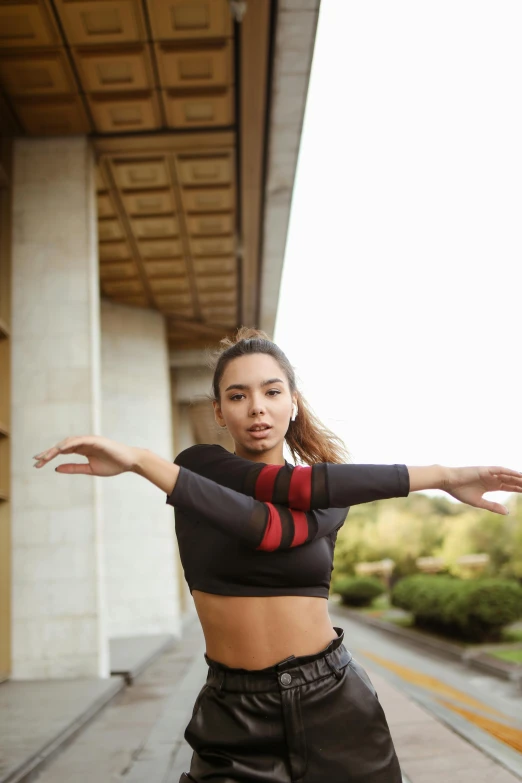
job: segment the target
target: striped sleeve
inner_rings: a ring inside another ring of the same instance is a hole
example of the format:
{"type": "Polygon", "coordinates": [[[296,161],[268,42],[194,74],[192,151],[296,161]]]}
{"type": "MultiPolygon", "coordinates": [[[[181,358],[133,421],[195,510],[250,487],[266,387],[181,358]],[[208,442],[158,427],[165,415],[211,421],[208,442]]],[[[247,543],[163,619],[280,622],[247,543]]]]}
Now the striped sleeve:
{"type": "Polygon", "coordinates": [[[304,511],[315,509],[356,505],[380,499],[408,496],[410,489],[409,473],[406,465],[340,464],[320,463],[311,467],[299,466],[292,466],[287,463],[285,466],[265,465],[255,473],[251,473],[246,476],[246,492],[261,501],[287,505],[292,508],[304,511]]]}
{"type": "Polygon", "coordinates": [[[237,456],[216,445],[200,445],[186,450],[176,457],[176,463],[223,485],[263,502],[286,506],[294,510],[307,511],[321,509],[346,507],[381,499],[407,496],[410,490],[409,473],[406,465],[342,464],[319,463],[312,466],[272,465],[252,462],[237,456]]]}
{"type": "Polygon", "coordinates": [[[303,511],[282,505],[262,502],[220,484],[180,466],[180,472],[173,492],[167,496],[167,503],[177,508],[193,511],[225,533],[241,539],[251,548],[266,552],[288,549],[300,546],[323,536],[329,535],[342,526],[348,512],[348,508],[303,511]]]}

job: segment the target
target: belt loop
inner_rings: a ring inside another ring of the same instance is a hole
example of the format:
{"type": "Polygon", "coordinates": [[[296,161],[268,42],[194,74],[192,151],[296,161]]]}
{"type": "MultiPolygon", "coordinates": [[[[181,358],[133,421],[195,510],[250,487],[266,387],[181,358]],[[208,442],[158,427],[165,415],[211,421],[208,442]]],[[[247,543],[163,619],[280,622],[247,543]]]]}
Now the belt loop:
{"type": "Polygon", "coordinates": [[[279,667],[283,667],[284,665],[285,664],[296,659],[296,656],[292,654],[283,660],[274,665],[274,668],[276,668],[276,670],[279,670],[279,667]]]}
{"type": "Polygon", "coordinates": [[[335,666],[335,665],[330,659],[330,654],[326,654],[325,659],[329,667],[337,679],[340,680],[343,676],[343,671],[335,666]]]}
{"type": "Polygon", "coordinates": [[[217,674],[218,676],[218,682],[217,693],[218,697],[223,698],[225,697],[225,694],[222,689],[224,684],[225,676],[225,671],[223,670],[219,670],[217,674]]]}

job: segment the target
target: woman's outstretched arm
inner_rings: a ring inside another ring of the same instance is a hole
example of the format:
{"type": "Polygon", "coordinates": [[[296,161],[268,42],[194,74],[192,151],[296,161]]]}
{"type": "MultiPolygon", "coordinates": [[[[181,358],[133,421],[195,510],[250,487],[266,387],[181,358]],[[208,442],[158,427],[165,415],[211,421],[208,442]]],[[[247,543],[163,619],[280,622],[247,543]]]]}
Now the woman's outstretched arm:
{"type": "MultiPolygon", "coordinates": [[[[268,502],[260,502],[174,464],[148,450],[130,447],[96,435],[66,439],[47,451],[36,456],[35,467],[40,468],[60,454],[79,454],[87,457],[87,464],[64,464],[57,467],[57,472],[109,477],[125,472],[134,472],[144,477],[167,494],[167,502],[172,505],[193,510],[225,532],[238,536],[253,548],[268,551],[291,548],[311,541],[327,534],[320,526],[320,518],[317,511],[303,512],[268,502]]],[[[505,468],[455,468],[446,473],[446,491],[466,503],[501,513],[508,513],[504,507],[481,499],[484,492],[500,489],[522,492],[522,474],[505,468]]],[[[372,466],[373,496],[367,499],[402,496],[408,493],[397,477],[397,466],[372,466]],[[385,494],[382,487],[387,481],[389,485],[385,494]],[[383,480],[379,485],[379,472],[383,480]]],[[[440,488],[439,477],[432,474],[431,468],[421,468],[419,476],[422,485],[416,488],[440,488]]],[[[370,481],[363,491],[354,487],[360,495],[369,492],[370,481]]],[[[344,497],[338,501],[338,507],[343,508],[347,505],[344,497]]],[[[330,468],[342,468],[346,466],[331,464],[330,468]]],[[[409,474],[407,466],[398,466],[409,474]]],[[[367,501],[359,499],[351,503],[367,501]]],[[[347,466],[362,468],[366,466],[347,466]]]]}
{"type": "Polygon", "coordinates": [[[504,506],[482,498],[483,493],[502,489],[509,492],[520,492],[522,488],[522,473],[502,467],[449,468],[441,465],[421,466],[358,464],[336,464],[322,463],[311,466],[271,465],[253,462],[235,455],[220,446],[201,444],[186,449],[176,457],[176,463],[190,470],[259,500],[302,510],[346,507],[385,498],[403,496],[411,492],[427,489],[441,489],[467,504],[502,514],[508,513],[504,506]]]}

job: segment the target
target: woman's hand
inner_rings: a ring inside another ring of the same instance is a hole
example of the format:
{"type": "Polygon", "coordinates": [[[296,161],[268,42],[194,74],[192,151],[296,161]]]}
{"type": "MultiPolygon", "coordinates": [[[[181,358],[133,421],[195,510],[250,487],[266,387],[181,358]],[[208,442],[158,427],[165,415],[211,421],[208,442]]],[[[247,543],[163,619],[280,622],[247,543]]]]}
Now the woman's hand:
{"type": "Polygon", "coordinates": [[[94,476],[108,477],[135,470],[139,449],[99,436],[79,436],[67,438],[48,450],[33,457],[37,461],[34,467],[41,468],[57,456],[61,454],[79,454],[86,457],[89,462],[80,464],[70,463],[61,464],[55,468],[56,472],[71,474],[84,474],[94,476]]]}
{"type": "Polygon", "coordinates": [[[486,492],[501,491],[522,493],[522,473],[502,467],[463,467],[449,469],[448,477],[444,484],[443,489],[458,500],[471,506],[488,510],[492,512],[505,515],[509,514],[509,510],[501,504],[483,499],[482,495],[486,492]]]}

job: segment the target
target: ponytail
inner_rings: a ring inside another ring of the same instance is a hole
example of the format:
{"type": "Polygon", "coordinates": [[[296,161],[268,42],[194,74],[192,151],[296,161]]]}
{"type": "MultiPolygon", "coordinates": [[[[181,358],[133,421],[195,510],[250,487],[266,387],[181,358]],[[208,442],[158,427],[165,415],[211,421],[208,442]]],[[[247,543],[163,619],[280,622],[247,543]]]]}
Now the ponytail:
{"type": "Polygon", "coordinates": [[[322,424],[312,411],[304,397],[297,388],[294,370],[283,351],[262,331],[242,326],[237,332],[234,339],[224,338],[220,343],[220,348],[214,356],[213,399],[218,403],[220,399],[219,385],[226,367],[230,361],[243,355],[260,353],[272,356],[287,376],[291,393],[297,396],[298,413],[295,421],[291,421],[285,438],[294,461],[310,465],[321,462],[346,463],[351,459],[342,440],[322,424]]]}

